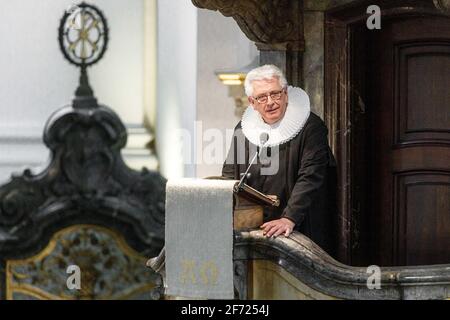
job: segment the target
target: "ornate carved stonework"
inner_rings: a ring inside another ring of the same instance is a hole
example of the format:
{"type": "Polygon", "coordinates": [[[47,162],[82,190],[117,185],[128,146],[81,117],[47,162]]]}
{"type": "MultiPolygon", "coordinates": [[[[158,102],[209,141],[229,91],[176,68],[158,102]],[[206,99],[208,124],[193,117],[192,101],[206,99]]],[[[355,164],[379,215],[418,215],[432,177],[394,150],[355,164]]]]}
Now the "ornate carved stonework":
{"type": "Polygon", "coordinates": [[[231,17],[236,21],[241,29],[249,39],[255,42],[259,50],[282,50],[303,51],[304,47],[303,26],[303,18],[302,13],[303,5],[303,1],[281,0],[192,0],[193,4],[197,7],[221,12],[224,16],[231,17]]]}
{"type": "Polygon", "coordinates": [[[44,142],[50,150],[50,157],[47,168],[38,174],[32,174],[30,170],[25,170],[22,175],[14,175],[7,184],[0,186],[0,300],[6,297],[5,291],[9,292],[9,298],[20,299],[57,297],[82,298],[110,298],[125,297],[134,284],[139,284],[136,290],[153,285],[158,278],[154,275],[142,278],[140,272],[145,272],[145,261],[142,256],[156,256],[164,244],[165,179],[157,171],[150,171],[144,168],[140,171],[131,170],[123,161],[121,151],[127,140],[126,130],[121,120],[113,110],[97,102],[88,80],[87,67],[98,61],[104,53],[108,39],[106,21],[98,8],[83,3],[78,6],[81,20],[80,30],[73,30],[66,12],[62,18],[59,31],[61,48],[66,58],[80,68],[80,81],[71,104],[58,110],[48,119],[44,133],[44,142]],[[84,272],[83,290],[74,296],[64,291],[64,266],[70,263],[77,264],[84,272]],[[87,34],[95,28],[102,38],[102,42],[96,42],[87,34]],[[128,249],[118,250],[122,237],[128,249]],[[92,47],[91,55],[84,50],[87,41],[92,47]],[[75,227],[65,234],[68,226],[88,225],[93,227],[75,227]],[[9,287],[4,285],[6,267],[8,272],[9,287]],[[72,32],[79,36],[76,40],[68,35],[72,32]],[[79,42],[86,43],[79,46],[80,52],[75,50],[79,42]],[[141,256],[138,260],[131,249],[141,256]],[[16,290],[11,294],[11,286],[16,286],[16,290]],[[96,57],[96,50],[101,50],[96,57]]]}
{"type": "Polygon", "coordinates": [[[38,175],[32,175],[28,169],[20,176],[13,176],[11,181],[0,188],[0,254],[5,255],[14,254],[43,242],[51,235],[50,229],[57,229],[60,224],[70,224],[80,221],[92,223],[98,223],[125,230],[133,230],[136,239],[126,239],[136,243],[138,250],[143,250],[150,255],[156,255],[164,244],[164,219],[165,179],[158,173],[144,169],[140,172],[129,169],[123,161],[119,151],[126,145],[126,130],[119,118],[109,107],[95,104],[92,99],[93,107],[84,109],[71,106],[62,108],[53,114],[48,121],[44,134],[44,142],[51,150],[51,160],[46,170],[38,175]]]}
{"type": "Polygon", "coordinates": [[[145,258],[130,248],[121,236],[105,228],[87,225],[77,225],[61,230],[55,234],[46,248],[36,256],[25,259],[8,261],[6,269],[7,293],[7,299],[28,299],[32,298],[43,299],[111,299],[119,300],[132,298],[136,299],[143,298],[149,299],[150,292],[159,280],[159,276],[145,267],[145,258]],[[67,278],[75,272],[66,273],[69,266],[78,266],[80,274],[79,288],[69,288],[67,284],[67,278]]]}
{"type": "Polygon", "coordinates": [[[434,3],[436,7],[437,8],[442,11],[448,14],[450,14],[450,0],[433,0],[434,3]]]}
{"type": "Polygon", "coordinates": [[[127,137],[125,127],[115,112],[107,106],[98,104],[93,92],[89,85],[86,68],[97,62],[105,53],[108,37],[108,27],[101,11],[94,6],[83,3],[78,6],[81,23],[80,30],[73,30],[69,20],[69,14],[65,12],[60,22],[59,37],[62,52],[69,61],[80,68],[80,82],[72,103],[58,110],[48,119],[44,133],[44,141],[51,151],[51,157],[47,168],[35,176],[27,169],[21,176],[13,176],[10,182],[0,187],[0,260],[36,252],[36,248],[41,248],[55,232],[65,226],[78,223],[87,223],[104,225],[121,232],[134,249],[147,255],[156,255],[164,245],[164,219],[165,179],[157,172],[144,169],[140,172],[132,170],[126,166],[121,156],[121,150],[126,144],[127,137]],[[78,43],[86,40],[91,29],[98,29],[96,33],[103,41],[90,43],[92,60],[86,54],[84,45],[78,43]],[[79,35],[78,39],[71,43],[66,42],[71,32],[79,35]],[[80,52],[75,50],[75,45],[80,45],[80,52]]]}

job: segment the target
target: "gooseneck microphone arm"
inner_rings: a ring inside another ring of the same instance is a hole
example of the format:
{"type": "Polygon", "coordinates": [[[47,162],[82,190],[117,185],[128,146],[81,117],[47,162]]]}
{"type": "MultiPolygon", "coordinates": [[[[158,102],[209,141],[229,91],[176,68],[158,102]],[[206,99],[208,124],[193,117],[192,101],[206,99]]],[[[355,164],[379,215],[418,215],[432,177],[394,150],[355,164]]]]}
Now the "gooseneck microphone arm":
{"type": "Polygon", "coordinates": [[[268,133],[262,133],[260,136],[260,142],[261,146],[258,152],[256,152],[250,163],[245,172],[242,176],[238,184],[235,188],[235,192],[239,191],[244,181],[247,176],[249,170],[258,156],[260,155],[263,148],[269,139],[269,137],[268,133]]]}
{"type": "Polygon", "coordinates": [[[258,155],[258,151],[254,156],[250,163],[245,172],[242,176],[240,180],[238,185],[236,187],[236,191],[240,189],[247,175],[250,168],[257,157],[258,155]]]}

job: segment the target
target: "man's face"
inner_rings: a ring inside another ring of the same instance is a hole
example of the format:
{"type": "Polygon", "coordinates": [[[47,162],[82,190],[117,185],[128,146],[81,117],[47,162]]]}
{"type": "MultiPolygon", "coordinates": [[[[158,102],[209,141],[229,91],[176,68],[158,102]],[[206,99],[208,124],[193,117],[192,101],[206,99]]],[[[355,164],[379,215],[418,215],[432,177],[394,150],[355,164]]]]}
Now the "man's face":
{"type": "Polygon", "coordinates": [[[249,101],[260,114],[265,122],[269,124],[273,124],[283,118],[287,107],[288,98],[287,93],[279,84],[278,78],[273,78],[271,79],[255,80],[252,82],[253,90],[253,95],[249,97],[249,101]],[[258,102],[258,100],[263,100],[262,102],[258,102]]]}

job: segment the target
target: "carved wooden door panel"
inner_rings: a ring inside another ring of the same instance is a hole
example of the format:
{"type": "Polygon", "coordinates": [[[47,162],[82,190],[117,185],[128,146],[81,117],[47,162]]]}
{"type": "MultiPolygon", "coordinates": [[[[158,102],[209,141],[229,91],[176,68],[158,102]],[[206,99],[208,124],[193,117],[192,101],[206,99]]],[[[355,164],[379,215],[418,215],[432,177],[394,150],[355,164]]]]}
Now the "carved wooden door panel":
{"type": "Polygon", "coordinates": [[[369,84],[372,108],[371,127],[372,146],[371,154],[373,163],[369,175],[373,190],[371,197],[372,209],[369,228],[372,256],[372,260],[383,265],[409,265],[450,263],[450,19],[441,17],[417,17],[398,20],[384,20],[381,30],[376,31],[373,35],[369,84]]]}

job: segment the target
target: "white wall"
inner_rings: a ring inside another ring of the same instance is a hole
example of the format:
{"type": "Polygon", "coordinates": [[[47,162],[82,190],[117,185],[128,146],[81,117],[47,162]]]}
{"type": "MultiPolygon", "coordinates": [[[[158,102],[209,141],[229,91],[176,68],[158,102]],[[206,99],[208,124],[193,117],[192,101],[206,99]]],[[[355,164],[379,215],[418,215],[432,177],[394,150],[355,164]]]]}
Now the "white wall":
{"type": "Polygon", "coordinates": [[[194,125],[196,117],[197,89],[197,9],[190,1],[170,0],[158,1],[158,91],[156,125],[157,148],[161,173],[167,178],[190,177],[195,176],[195,148],[194,125]],[[180,137],[181,130],[192,136],[183,143],[180,137]]]}
{"type": "Polygon", "coordinates": [[[110,38],[107,52],[102,60],[91,69],[90,76],[91,84],[99,101],[111,107],[116,111],[123,122],[129,124],[138,124],[142,123],[144,111],[143,101],[144,89],[143,85],[144,73],[144,0],[91,0],[87,2],[97,5],[104,13],[107,18],[110,30],[110,38]]]}
{"type": "MultiPolygon", "coordinates": [[[[219,12],[207,10],[199,10],[198,17],[198,89],[197,120],[201,122],[203,132],[212,129],[216,129],[217,135],[206,141],[197,144],[198,151],[197,177],[215,176],[221,174],[222,164],[228,151],[229,143],[225,138],[226,129],[233,130],[240,119],[234,113],[235,108],[233,98],[228,96],[228,87],[222,84],[214,73],[216,70],[237,68],[249,65],[258,54],[256,47],[242,32],[232,18],[223,16],[219,12]],[[219,154],[213,154],[209,152],[213,139],[220,140],[221,150],[217,150],[219,154]],[[203,150],[205,156],[211,156],[208,163],[205,159],[200,159],[203,150]]],[[[196,140],[200,141],[201,137],[196,140]]]]}
{"type": "MultiPolygon", "coordinates": [[[[12,171],[45,163],[49,153],[42,142],[42,134],[45,122],[52,112],[64,105],[70,103],[77,85],[78,71],[64,59],[60,51],[57,39],[57,31],[60,19],[67,8],[78,1],[68,0],[17,0],[0,2],[0,37],[1,41],[0,58],[0,184],[7,179],[12,171]]],[[[89,70],[91,85],[100,103],[106,104],[115,110],[126,124],[137,126],[142,123],[144,106],[143,89],[144,68],[143,43],[144,36],[143,7],[143,0],[90,0],[105,13],[110,27],[110,38],[109,47],[103,59],[89,70]]]]}
{"type": "MultiPolygon", "coordinates": [[[[112,107],[127,125],[135,129],[138,142],[148,138],[141,130],[148,96],[148,84],[151,77],[145,70],[157,72],[157,97],[156,128],[159,163],[162,174],[169,178],[185,176],[203,176],[220,174],[222,159],[213,165],[202,162],[201,151],[208,145],[200,143],[198,149],[195,135],[195,122],[202,121],[203,129],[215,128],[223,132],[234,127],[238,120],[234,114],[234,101],[228,94],[228,89],[216,78],[214,71],[218,69],[240,67],[249,63],[257,53],[253,44],[245,38],[233,19],[224,17],[219,13],[207,10],[199,10],[188,0],[90,0],[105,13],[110,29],[109,47],[103,59],[89,70],[90,81],[99,102],[112,107]],[[150,68],[147,52],[150,47],[145,44],[149,36],[145,31],[144,9],[153,1],[157,1],[157,67],[150,68]],[[180,138],[180,129],[190,134],[190,139],[185,144],[180,138]]],[[[63,58],[57,40],[57,30],[62,13],[72,4],[78,2],[71,0],[16,0],[0,2],[0,36],[2,40],[0,55],[0,155],[0,183],[6,182],[12,171],[17,171],[27,167],[44,166],[48,156],[48,151],[42,142],[42,134],[46,120],[55,110],[71,102],[78,80],[78,71],[63,58]]],[[[150,155],[144,153],[133,143],[126,157],[131,157],[133,153],[140,159],[150,159],[150,155]]],[[[228,148],[224,140],[223,159],[228,148]]]]}
{"type": "Polygon", "coordinates": [[[227,18],[214,11],[197,9],[190,1],[168,0],[159,0],[158,8],[158,88],[156,132],[161,173],[168,178],[187,177],[202,177],[221,174],[221,169],[228,147],[225,137],[225,130],[234,128],[239,120],[234,113],[234,101],[228,94],[228,88],[218,80],[215,71],[221,69],[241,67],[249,64],[258,53],[255,45],[246,38],[232,18],[227,18]],[[222,149],[215,162],[205,162],[204,153],[212,143],[203,136],[205,130],[215,129],[217,133],[216,137],[221,140],[222,149]],[[184,139],[180,139],[180,129],[185,133],[184,139]]]}

